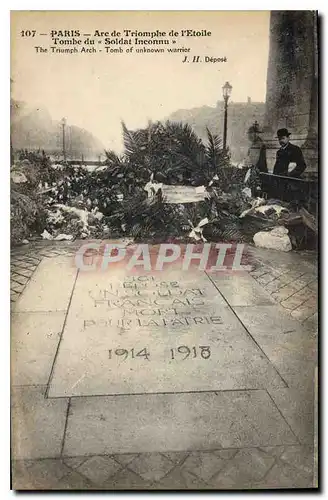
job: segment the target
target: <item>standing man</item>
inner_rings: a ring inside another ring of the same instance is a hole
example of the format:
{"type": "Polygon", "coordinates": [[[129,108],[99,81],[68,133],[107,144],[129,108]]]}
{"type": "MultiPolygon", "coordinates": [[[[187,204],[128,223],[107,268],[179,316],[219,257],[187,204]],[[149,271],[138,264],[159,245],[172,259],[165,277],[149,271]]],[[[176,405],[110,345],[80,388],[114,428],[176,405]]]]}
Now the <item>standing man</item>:
{"type": "Polygon", "coordinates": [[[266,149],[265,145],[259,135],[261,133],[258,122],[256,121],[248,130],[247,134],[250,145],[247,156],[247,164],[252,167],[255,167],[260,172],[268,172],[266,158],[266,149]]]}
{"type": "Polygon", "coordinates": [[[294,177],[300,177],[306,168],[306,164],[301,149],[297,146],[289,142],[289,136],[291,135],[286,128],[282,128],[277,131],[277,136],[280,146],[281,146],[276,155],[276,161],[274,167],[273,174],[278,175],[294,177]],[[292,171],[289,172],[288,168],[291,163],[295,165],[292,171]]]}
{"type": "Polygon", "coordinates": [[[244,182],[251,190],[252,196],[254,197],[258,196],[261,188],[261,184],[260,173],[267,173],[266,149],[265,145],[259,135],[261,133],[259,125],[257,121],[248,129],[247,135],[250,145],[245,162],[246,166],[250,167],[247,172],[245,177],[244,182]]]}

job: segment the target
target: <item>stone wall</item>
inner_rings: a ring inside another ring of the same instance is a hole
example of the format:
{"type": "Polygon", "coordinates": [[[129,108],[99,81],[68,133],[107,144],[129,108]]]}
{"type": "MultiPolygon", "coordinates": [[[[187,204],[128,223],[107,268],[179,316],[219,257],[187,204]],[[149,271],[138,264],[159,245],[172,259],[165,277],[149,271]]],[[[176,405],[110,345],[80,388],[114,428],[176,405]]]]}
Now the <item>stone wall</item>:
{"type": "Polygon", "coordinates": [[[306,172],[317,171],[318,165],[318,148],[317,144],[318,122],[318,55],[317,32],[317,14],[313,11],[272,11],[270,23],[270,43],[267,79],[267,89],[263,139],[267,145],[267,158],[269,170],[273,169],[275,155],[279,145],[275,136],[278,128],[287,127],[291,133],[291,142],[301,147],[308,167],[306,172]]]}

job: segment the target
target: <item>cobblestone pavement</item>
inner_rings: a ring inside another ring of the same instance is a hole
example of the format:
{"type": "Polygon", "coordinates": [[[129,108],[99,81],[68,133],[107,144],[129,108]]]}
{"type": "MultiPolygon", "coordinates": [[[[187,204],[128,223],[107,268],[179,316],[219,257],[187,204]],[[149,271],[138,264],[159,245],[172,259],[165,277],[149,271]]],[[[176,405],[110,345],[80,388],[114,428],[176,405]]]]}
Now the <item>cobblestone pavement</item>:
{"type": "Polygon", "coordinates": [[[25,288],[27,283],[43,258],[49,258],[60,255],[73,255],[75,250],[81,245],[75,242],[73,243],[66,243],[39,242],[13,248],[11,252],[11,273],[10,288],[11,302],[17,302],[16,301],[25,288]]]}
{"type": "Polygon", "coordinates": [[[302,254],[286,254],[279,252],[273,252],[269,261],[267,252],[257,249],[251,250],[256,259],[256,265],[254,270],[250,273],[262,287],[266,289],[276,301],[290,313],[292,317],[309,326],[315,329],[317,327],[318,317],[317,309],[318,309],[317,297],[318,285],[318,276],[316,263],[313,254],[305,254],[305,259],[302,254]]]}
{"type": "Polygon", "coordinates": [[[313,449],[308,446],[275,446],[271,447],[230,449],[221,449],[216,451],[127,454],[84,457],[73,457],[57,459],[26,460],[13,461],[13,489],[52,490],[61,489],[88,490],[92,489],[109,490],[222,490],[226,489],[313,488],[313,449]]]}
{"type": "MultiPolygon", "coordinates": [[[[258,249],[250,249],[256,267],[250,273],[257,282],[282,306],[296,319],[315,329],[318,321],[317,304],[317,298],[318,282],[317,269],[313,254],[306,258],[302,254],[275,252],[258,249]]],[[[81,242],[40,242],[13,249],[11,261],[11,283],[10,287],[11,301],[15,302],[24,289],[27,283],[40,262],[44,258],[48,258],[60,255],[72,255],[80,247],[81,242]]]]}
{"type": "MultiPolygon", "coordinates": [[[[305,488],[318,487],[314,478],[314,458],[313,447],[295,435],[295,444],[283,446],[228,448],[206,451],[188,450],[184,452],[171,452],[81,456],[66,457],[61,453],[60,458],[46,458],[31,460],[12,460],[12,487],[16,490],[160,490],[211,490],[305,488]]],[[[317,329],[317,278],[316,265],[312,258],[297,254],[285,254],[251,249],[255,262],[255,268],[250,274],[293,317],[311,329],[317,329]]],[[[15,302],[24,289],[42,259],[63,255],[73,255],[82,242],[67,243],[40,242],[12,249],[11,268],[11,301],[15,302]]],[[[283,398],[285,389],[281,389],[276,396],[283,398]]]]}

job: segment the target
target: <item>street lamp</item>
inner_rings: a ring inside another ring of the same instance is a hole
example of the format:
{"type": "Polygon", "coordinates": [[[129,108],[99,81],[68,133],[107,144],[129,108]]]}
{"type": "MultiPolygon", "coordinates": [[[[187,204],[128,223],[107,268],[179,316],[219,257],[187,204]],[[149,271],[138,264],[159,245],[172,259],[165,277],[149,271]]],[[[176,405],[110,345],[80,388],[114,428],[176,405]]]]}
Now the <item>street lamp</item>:
{"type": "Polygon", "coordinates": [[[66,153],[65,136],[65,130],[66,122],[67,124],[66,118],[62,118],[61,122],[62,128],[62,140],[63,158],[65,162],[66,160],[66,153]]]}
{"type": "Polygon", "coordinates": [[[223,95],[224,101],[224,123],[223,144],[223,148],[225,152],[226,150],[227,130],[227,116],[228,100],[231,94],[232,88],[232,86],[228,83],[230,82],[226,82],[222,88],[223,95]]]}

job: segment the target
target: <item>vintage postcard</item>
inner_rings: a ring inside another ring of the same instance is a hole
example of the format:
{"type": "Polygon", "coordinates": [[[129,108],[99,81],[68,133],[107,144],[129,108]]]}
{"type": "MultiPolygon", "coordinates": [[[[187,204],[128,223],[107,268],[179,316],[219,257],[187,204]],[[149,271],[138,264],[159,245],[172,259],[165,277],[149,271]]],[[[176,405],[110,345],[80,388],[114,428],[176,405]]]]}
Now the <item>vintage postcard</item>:
{"type": "Polygon", "coordinates": [[[317,299],[318,271],[318,12],[307,11],[11,11],[10,183],[11,189],[11,481],[12,490],[152,491],[318,489],[318,367],[317,356],[318,320],[317,299]]]}

